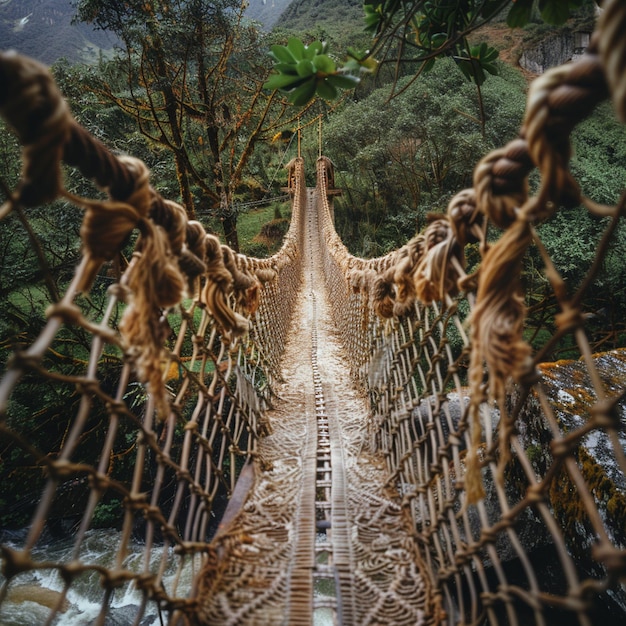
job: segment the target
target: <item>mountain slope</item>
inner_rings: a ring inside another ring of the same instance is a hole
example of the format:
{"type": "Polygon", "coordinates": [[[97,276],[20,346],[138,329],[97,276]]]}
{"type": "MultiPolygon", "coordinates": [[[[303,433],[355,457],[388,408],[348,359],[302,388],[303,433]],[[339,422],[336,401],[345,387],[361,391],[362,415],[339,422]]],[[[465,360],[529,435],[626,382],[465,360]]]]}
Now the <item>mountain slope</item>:
{"type": "Polygon", "coordinates": [[[292,0],[250,0],[246,9],[246,16],[262,24],[267,31],[273,26],[292,0]]]}
{"type": "MultiPolygon", "coordinates": [[[[117,41],[113,35],[95,29],[88,24],[71,24],[75,12],[73,5],[76,0],[0,0],[0,50],[12,49],[50,65],[60,58],[65,57],[71,62],[96,62],[101,51],[110,51],[117,41]]],[[[248,0],[246,16],[260,23],[265,30],[269,30],[275,25],[296,32],[310,31],[319,26],[329,32],[357,30],[362,31],[363,17],[362,0],[248,0]]]]}
{"type": "Polygon", "coordinates": [[[14,49],[21,53],[32,57],[48,65],[63,57],[72,62],[96,62],[101,50],[106,51],[113,47],[115,39],[110,35],[84,24],[72,25],[71,21],[75,13],[71,0],[0,0],[0,49],[14,49]]]}
{"type": "Polygon", "coordinates": [[[364,25],[363,20],[363,0],[293,0],[284,11],[275,25],[294,31],[310,31],[317,26],[331,31],[343,31],[356,29],[362,30],[364,25]]]}

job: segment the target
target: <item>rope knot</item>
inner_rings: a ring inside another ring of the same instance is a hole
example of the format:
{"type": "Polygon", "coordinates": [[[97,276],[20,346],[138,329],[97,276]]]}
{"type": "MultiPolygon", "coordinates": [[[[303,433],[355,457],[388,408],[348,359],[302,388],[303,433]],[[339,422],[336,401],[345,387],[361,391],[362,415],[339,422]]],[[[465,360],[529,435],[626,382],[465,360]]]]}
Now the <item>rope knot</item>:
{"type": "Polygon", "coordinates": [[[18,199],[25,206],[34,206],[55,200],[62,186],[60,165],[64,148],[70,136],[71,118],[69,108],[46,67],[34,60],[17,55],[14,51],[0,53],[0,113],[14,129],[23,146],[22,155],[23,162],[22,177],[18,191],[18,199]]]}
{"type": "Polygon", "coordinates": [[[206,305],[223,332],[223,339],[227,344],[235,337],[243,335],[248,331],[249,323],[245,317],[235,312],[230,304],[230,297],[233,292],[234,284],[234,277],[228,270],[224,262],[224,251],[218,238],[212,235],[206,235],[204,239],[206,268],[205,281],[200,298],[206,305]]]}
{"type": "Polygon", "coordinates": [[[424,232],[424,254],[414,272],[415,289],[416,297],[422,302],[427,305],[437,300],[444,300],[447,295],[454,296],[457,292],[457,281],[459,274],[451,260],[453,256],[462,264],[464,264],[462,249],[453,232],[450,221],[447,217],[438,217],[431,221],[424,232]]]}
{"type": "Polygon", "coordinates": [[[491,152],[479,162],[474,171],[474,186],[476,197],[476,202],[478,209],[500,228],[507,229],[517,218],[517,208],[524,204],[528,195],[527,177],[533,166],[528,150],[528,145],[525,139],[520,137],[502,148],[491,152]]]}
{"type": "Polygon", "coordinates": [[[458,192],[451,200],[447,209],[447,214],[454,236],[462,247],[469,243],[476,243],[482,239],[482,230],[484,223],[484,215],[478,211],[477,205],[476,192],[472,187],[458,192]]]}

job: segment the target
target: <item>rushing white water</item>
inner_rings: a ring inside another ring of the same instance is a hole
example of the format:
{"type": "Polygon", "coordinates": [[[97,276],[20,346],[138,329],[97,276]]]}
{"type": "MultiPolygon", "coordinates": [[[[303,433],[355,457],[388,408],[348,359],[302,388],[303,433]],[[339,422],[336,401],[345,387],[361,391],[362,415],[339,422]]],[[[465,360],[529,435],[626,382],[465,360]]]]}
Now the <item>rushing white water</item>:
{"type": "MultiPolygon", "coordinates": [[[[18,576],[11,582],[8,598],[0,607],[0,626],[32,626],[45,623],[50,611],[46,605],[56,601],[64,585],[63,580],[56,569],[32,571],[18,576]]],[[[68,592],[66,610],[55,619],[54,626],[86,626],[93,623],[100,613],[105,592],[100,583],[99,572],[92,571],[75,578],[68,592]]],[[[114,566],[120,533],[113,530],[93,530],[88,532],[80,554],[80,561],[87,565],[114,566]]],[[[109,615],[105,623],[114,626],[133,623],[143,599],[143,594],[131,582],[116,590],[110,603],[109,615]]],[[[73,543],[71,538],[35,548],[32,555],[34,561],[67,562],[71,557],[73,543]]],[[[123,565],[125,569],[137,572],[145,571],[144,560],[145,546],[136,543],[129,546],[128,553],[123,565]]],[[[163,585],[168,593],[173,594],[179,560],[170,549],[168,556],[168,563],[163,579],[163,585]]],[[[186,597],[191,590],[193,569],[190,559],[179,578],[175,593],[176,597],[186,597]]],[[[140,625],[149,626],[161,624],[155,603],[147,603],[140,625]]],[[[156,546],[150,554],[150,572],[157,572],[164,548],[156,546]]],[[[19,548],[18,544],[11,547],[19,548]]]]}

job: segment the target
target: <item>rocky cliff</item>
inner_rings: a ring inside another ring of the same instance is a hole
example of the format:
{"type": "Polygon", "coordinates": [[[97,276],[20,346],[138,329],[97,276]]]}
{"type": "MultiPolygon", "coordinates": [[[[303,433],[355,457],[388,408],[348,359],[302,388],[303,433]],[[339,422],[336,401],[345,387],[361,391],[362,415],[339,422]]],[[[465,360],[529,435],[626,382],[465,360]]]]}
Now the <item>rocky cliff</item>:
{"type": "Polygon", "coordinates": [[[519,60],[521,67],[535,74],[541,74],[551,68],[576,58],[584,52],[589,43],[590,32],[576,32],[560,31],[552,35],[548,36],[537,43],[524,44],[524,50],[519,60]]]}

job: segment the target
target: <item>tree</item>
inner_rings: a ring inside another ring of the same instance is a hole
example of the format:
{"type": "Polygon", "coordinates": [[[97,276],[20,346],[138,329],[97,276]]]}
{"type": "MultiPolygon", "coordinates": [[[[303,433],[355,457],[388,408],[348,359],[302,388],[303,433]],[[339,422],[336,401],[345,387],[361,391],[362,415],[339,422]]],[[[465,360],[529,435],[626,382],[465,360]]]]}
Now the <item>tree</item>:
{"type": "Polygon", "coordinates": [[[528,23],[535,13],[539,13],[541,19],[550,24],[556,25],[564,23],[575,10],[586,4],[593,4],[592,0],[459,0],[447,2],[438,2],[434,0],[364,0],[366,27],[374,36],[374,43],[370,53],[381,55],[384,63],[394,63],[397,69],[408,64],[417,68],[416,75],[431,68],[437,58],[451,57],[467,79],[473,82],[479,87],[484,83],[486,76],[497,72],[494,62],[498,55],[495,49],[483,42],[471,46],[467,37],[483,25],[494,20],[506,10],[508,26],[521,27],[528,23]]]}
{"type": "MultiPolygon", "coordinates": [[[[466,78],[477,86],[481,122],[485,120],[483,109],[481,87],[489,74],[496,74],[498,51],[484,42],[472,46],[468,40],[469,35],[507,10],[507,23],[512,27],[524,26],[537,12],[544,21],[554,25],[564,23],[576,9],[584,6],[588,9],[596,6],[595,0],[453,0],[444,2],[435,0],[364,0],[366,30],[374,36],[371,49],[364,54],[348,48],[348,61],[336,68],[334,74],[350,73],[357,76],[364,69],[393,65],[394,91],[398,80],[408,73],[416,78],[432,69],[437,59],[451,57],[466,78]]],[[[273,68],[279,73],[271,76],[271,83],[289,94],[292,102],[302,105],[316,94],[332,99],[332,92],[326,89],[327,71],[323,66],[314,68],[314,72],[304,75],[298,71],[299,57],[293,59],[285,58],[272,50],[276,62],[273,68]]],[[[352,88],[350,84],[336,85],[341,88],[352,88]]],[[[295,50],[299,47],[294,43],[289,49],[295,50]]]]}
{"type": "Polygon", "coordinates": [[[443,60],[417,82],[408,76],[400,79],[398,96],[390,100],[388,86],[380,87],[361,100],[349,102],[331,116],[324,128],[324,152],[335,164],[337,185],[343,189],[343,196],[335,201],[335,214],[342,237],[356,253],[367,253],[359,248],[364,232],[384,242],[381,249],[374,250],[375,254],[400,245],[425,225],[427,213],[444,209],[451,196],[461,189],[472,184],[472,167],[485,153],[517,135],[523,117],[526,85],[522,75],[499,63],[499,74],[484,85],[485,134],[481,132],[473,88],[454,68],[452,59],[443,60]],[[363,216],[354,213],[363,210],[363,216]]]}
{"type": "Polygon", "coordinates": [[[208,209],[221,218],[226,242],[238,251],[237,214],[233,206],[233,193],[241,182],[247,164],[257,142],[271,135],[281,125],[292,123],[288,116],[296,114],[277,93],[263,91],[263,82],[267,74],[265,44],[255,26],[245,22],[243,15],[245,3],[240,0],[78,0],[78,19],[115,33],[124,44],[114,62],[124,69],[127,89],[118,92],[104,79],[96,87],[97,91],[135,119],[139,129],[153,144],[163,146],[173,154],[181,200],[190,217],[194,217],[196,208],[208,209]]]}

